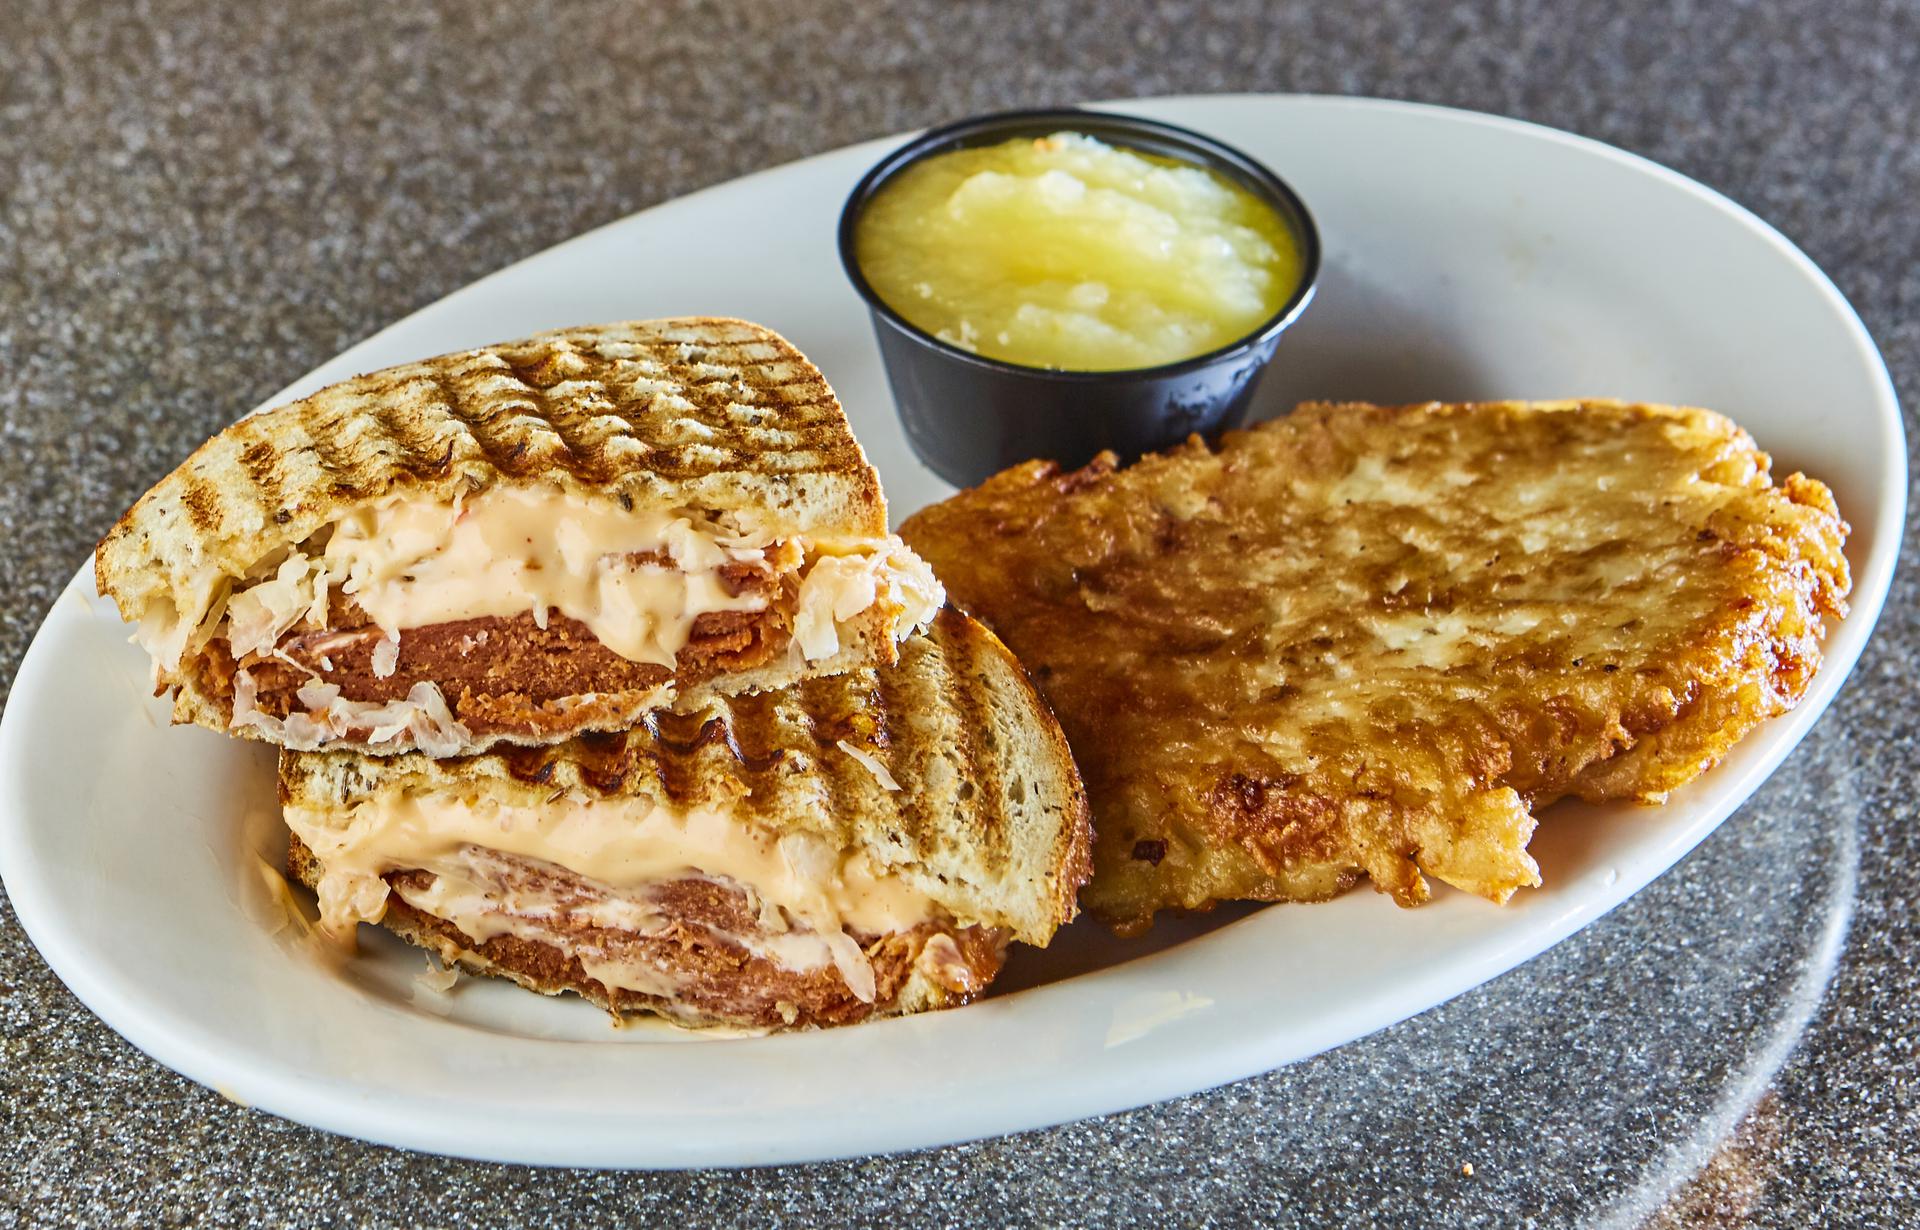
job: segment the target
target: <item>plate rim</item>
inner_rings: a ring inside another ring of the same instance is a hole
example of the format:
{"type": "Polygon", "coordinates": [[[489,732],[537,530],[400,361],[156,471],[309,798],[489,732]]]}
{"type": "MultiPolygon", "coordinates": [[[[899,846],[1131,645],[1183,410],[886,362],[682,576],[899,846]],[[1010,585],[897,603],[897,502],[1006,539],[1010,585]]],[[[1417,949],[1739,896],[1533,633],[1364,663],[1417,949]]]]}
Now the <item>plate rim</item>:
{"type": "MultiPolygon", "coordinates": [[[[110,1028],[155,1060],[226,1097],[323,1130],[405,1148],[504,1162],[651,1168],[803,1162],[952,1144],[1111,1113],[1211,1088],[1304,1059],[1437,1006],[1531,959],[1593,922],[1670,868],[1744,803],[1796,748],[1843,688],[1878,625],[1897,565],[1908,504],[1905,426],[1889,371],[1864,322],[1825,272],[1775,227],[1718,191],[1658,163],[1591,138],[1510,117],[1425,103],[1331,95],[1239,93],[1128,99],[1086,105],[1106,110],[1234,101],[1419,113],[1439,120],[1524,133],[1620,162],[1713,204],[1789,260],[1837,313],[1874,386],[1875,418],[1888,438],[1880,473],[1889,497],[1874,511],[1872,548],[1860,562],[1850,617],[1827,644],[1824,665],[1798,710],[1775,720],[1793,725],[1788,737],[1716,798],[1701,819],[1659,840],[1655,869],[1617,894],[1566,912],[1506,946],[1467,981],[1438,974],[1369,1002],[1390,1002],[1385,1021],[1378,1010],[1360,1014],[1377,1023],[1354,1032],[1334,1016],[1317,1027],[1304,1049],[1272,1062],[1271,1034],[1245,1033],[1236,1046],[1163,1064],[1124,1092],[1079,1090],[1078,1096],[1057,1093],[1044,1113],[982,1115],[960,1128],[822,1146],[754,1146],[734,1138],[718,1149],[698,1140],[663,1149],[660,1137],[648,1141],[649,1158],[638,1161],[618,1145],[595,1155],[571,1139],[546,1147],[463,1124],[456,1117],[421,1115],[415,1094],[369,1099],[366,1089],[333,1089],[292,1068],[231,1059],[186,1031],[154,1029],[137,1004],[139,984],[120,984],[97,973],[54,925],[40,877],[24,871],[27,818],[14,805],[15,782],[0,792],[0,874],[22,928],[61,981],[110,1028]]],[[[341,371],[424,314],[485,291],[497,278],[657,211],[696,206],[704,196],[854,150],[910,140],[910,132],[863,141],[740,176],[617,218],[490,272],[361,339],[270,396],[250,414],[340,378],[341,371]]],[[[12,689],[14,697],[37,690],[39,673],[52,667],[42,643],[68,591],[92,592],[91,560],[57,596],[23,656],[12,689]]],[[[0,767],[15,763],[25,721],[11,702],[0,716],[0,767]]]]}

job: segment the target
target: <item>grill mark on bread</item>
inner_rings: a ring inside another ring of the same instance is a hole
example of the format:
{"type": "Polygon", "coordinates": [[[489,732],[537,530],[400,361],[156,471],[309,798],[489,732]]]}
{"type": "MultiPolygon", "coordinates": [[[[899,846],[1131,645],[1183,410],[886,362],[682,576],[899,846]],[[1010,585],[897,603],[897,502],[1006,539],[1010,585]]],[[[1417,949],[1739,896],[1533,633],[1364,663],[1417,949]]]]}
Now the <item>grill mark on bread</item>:
{"type": "MultiPolygon", "coordinates": [[[[904,742],[909,730],[943,721],[944,714],[919,707],[912,683],[914,676],[904,669],[875,672],[871,710],[874,720],[864,737],[849,738],[849,743],[879,756],[902,787],[894,799],[910,823],[931,828],[937,824],[934,810],[941,802],[928,787],[925,770],[908,764],[905,757],[891,753],[895,742],[904,742]]],[[[929,681],[951,693],[943,663],[929,659],[921,668],[934,677],[929,681]]],[[[927,635],[945,650],[944,620],[937,619],[927,635]]],[[[966,809],[952,809],[949,819],[963,824],[968,813],[966,809]]],[[[833,755],[849,762],[854,758],[836,750],[833,755]]]]}
{"type": "Polygon", "coordinates": [[[873,731],[892,715],[879,702],[879,688],[871,686],[857,690],[843,690],[834,696],[835,705],[824,714],[810,713],[806,728],[814,743],[814,759],[820,772],[828,779],[830,791],[837,795],[851,795],[853,778],[871,779],[871,772],[837,745],[842,741],[868,751],[874,739],[873,731]]]}
{"type": "Polygon", "coordinates": [[[222,500],[218,489],[194,475],[190,475],[187,480],[181,503],[189,522],[201,532],[211,533],[217,530],[221,520],[222,500]]]}
{"type": "Polygon", "coordinates": [[[421,479],[443,473],[451,466],[457,441],[450,433],[443,437],[434,426],[415,417],[380,414],[371,417],[372,424],[394,445],[401,463],[410,474],[421,479]]]}
{"type": "Polygon", "coordinates": [[[574,378],[587,367],[587,363],[573,343],[563,341],[546,353],[529,357],[504,355],[503,360],[516,379],[529,386],[543,391],[574,378]]]}
{"type": "Polygon", "coordinates": [[[367,468],[368,462],[346,431],[342,416],[332,412],[321,412],[310,423],[304,424],[302,448],[311,454],[327,484],[327,496],[336,501],[346,501],[360,498],[365,487],[356,477],[367,468]]]}
{"type": "Polygon", "coordinates": [[[518,478],[544,468],[545,450],[535,457],[531,439],[542,429],[551,430],[550,424],[518,413],[509,398],[492,392],[482,393],[469,382],[456,383],[456,378],[466,376],[468,371],[444,372],[436,368],[425,374],[442,406],[464,427],[484,458],[502,473],[518,478]]]}
{"type": "MultiPolygon", "coordinates": [[[[547,425],[558,440],[567,460],[561,463],[600,480],[607,475],[604,454],[596,444],[579,434],[585,420],[572,404],[555,399],[549,391],[551,386],[567,378],[563,375],[546,387],[521,378],[521,368],[511,356],[502,356],[501,365],[521,383],[515,397],[525,399],[525,413],[547,425]]],[[[557,348],[541,359],[542,364],[553,366],[572,353],[571,348],[557,348]]]]}
{"type": "Polygon", "coordinates": [[[701,785],[698,751],[707,744],[718,743],[733,749],[720,721],[701,714],[679,715],[650,714],[647,728],[656,748],[665,754],[651,764],[636,755],[637,749],[629,742],[610,738],[582,763],[582,776],[588,785],[608,795],[619,791],[628,775],[644,764],[653,771],[655,780],[670,801],[683,805],[698,797],[701,785]],[[605,765],[618,766],[612,773],[605,770],[605,765]]]}
{"type": "MultiPolygon", "coordinates": [[[[793,435],[798,443],[790,450],[790,455],[802,455],[816,451],[835,434],[831,424],[823,421],[803,419],[797,423],[783,425],[781,429],[793,435]]],[[[783,402],[788,411],[808,411],[831,405],[830,399],[806,402],[783,402]]],[[[797,467],[790,472],[799,473],[805,470],[797,467]]]]}
{"type": "MultiPolygon", "coordinates": [[[[1003,801],[1011,798],[1003,768],[1012,758],[1002,756],[995,744],[994,732],[997,726],[988,705],[988,696],[982,687],[951,687],[960,710],[957,732],[965,762],[982,767],[967,783],[974,789],[987,792],[990,798],[1003,801]]],[[[941,646],[943,653],[942,668],[972,679],[978,677],[973,638],[964,634],[971,629],[944,630],[941,646]]],[[[980,815],[1000,815],[1002,807],[981,808],[980,815]]]]}
{"type": "MultiPolygon", "coordinates": [[[[777,745],[776,733],[788,719],[782,713],[785,692],[767,691],[730,697],[725,715],[719,718],[724,735],[723,742],[733,759],[744,772],[754,776],[771,772],[780,767],[786,753],[777,745]]],[[[662,748],[670,752],[683,748],[689,753],[700,746],[683,741],[663,741],[662,748]]],[[[685,720],[685,715],[657,714],[656,718],[662,723],[685,720]]],[[[705,719],[710,711],[702,711],[698,716],[705,719]]]]}
{"type": "Polygon", "coordinates": [[[240,452],[240,463],[257,487],[256,504],[271,513],[281,508],[281,475],[278,452],[266,440],[256,440],[240,452]]]}

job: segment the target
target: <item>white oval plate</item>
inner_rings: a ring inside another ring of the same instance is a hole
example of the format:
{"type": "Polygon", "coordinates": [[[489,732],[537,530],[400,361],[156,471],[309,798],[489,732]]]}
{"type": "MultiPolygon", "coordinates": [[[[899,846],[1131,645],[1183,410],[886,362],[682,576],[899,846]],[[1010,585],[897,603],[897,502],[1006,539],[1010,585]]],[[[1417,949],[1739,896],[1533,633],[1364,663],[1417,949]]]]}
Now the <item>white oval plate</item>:
{"type": "MultiPolygon", "coordinates": [[[[0,727],[0,865],[17,914],[52,967],[92,1010],[157,1060],[240,1101],[325,1129],[416,1149],[530,1163],[635,1167],[756,1164],[900,1150],[1048,1125],[1188,1093],[1288,1063],[1379,1029],[1491,979],[1590,922],[1674,863],[1748,796],[1825,709],[1860,652],[1885,597],[1904,513],[1906,452],[1894,393],[1870,338],[1828,279],[1785,239],[1739,207],[1672,172],[1591,141],[1502,119],[1396,103],[1297,97],[1214,97],[1130,102],[1117,108],[1188,125],[1250,150],[1295,184],[1325,229],[1326,265],[1320,299],[1283,346],[1262,398],[1269,412],[1307,395],[1393,400],[1602,395],[1713,406],[1734,415],[1780,462],[1830,482],[1853,525],[1854,609],[1827,639],[1827,661],[1797,712],[1769,724],[1663,809],[1556,807],[1534,843],[1547,882],[1503,909],[1449,890],[1415,912],[1361,890],[1324,906],[1225,910],[1128,945],[1078,923],[1044,953],[1020,950],[995,996],[955,1012],[816,1034],[697,1042],[663,1028],[612,1029],[595,1009],[470,979],[444,997],[414,987],[423,956],[384,937],[333,969],[273,927],[255,856],[278,857],[270,753],[196,729],[171,729],[147,692],[145,662],[84,571],[52,610],[24,662],[0,727]]],[[[772,170],[630,217],[493,275],[359,344],[270,399],[275,404],[348,375],[448,350],[576,323],[701,312],[745,316],[785,332],[828,373],[900,517],[948,491],[911,456],[893,414],[864,310],[837,268],[833,226],[844,195],[890,139],[772,170]]]]}

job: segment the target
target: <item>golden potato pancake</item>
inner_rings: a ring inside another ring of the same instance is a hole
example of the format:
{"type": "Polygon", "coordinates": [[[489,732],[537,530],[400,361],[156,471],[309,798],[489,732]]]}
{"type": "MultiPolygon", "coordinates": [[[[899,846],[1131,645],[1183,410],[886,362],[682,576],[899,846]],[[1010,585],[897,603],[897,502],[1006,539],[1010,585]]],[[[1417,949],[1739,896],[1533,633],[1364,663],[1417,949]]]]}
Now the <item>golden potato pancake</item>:
{"type": "Polygon", "coordinates": [[[1123,469],[1107,454],[1077,472],[1030,461],[909,519],[901,535],[932,564],[954,600],[991,625],[1026,665],[1058,714],[1088,784],[1096,825],[1095,875],[1082,903],[1123,932],[1144,929],[1161,908],[1202,909],[1224,899],[1324,901],[1366,877],[1404,906],[1428,899],[1428,876],[1499,902],[1541,880],[1527,849],[1537,809],[1563,796],[1655,803],[1717,762],[1744,733],[1799,701],[1819,663],[1824,616],[1843,616],[1851,578],[1842,550],[1848,529],[1825,485],[1796,473],[1774,485],[1768,457],[1726,417],[1700,409],[1585,401],[1401,406],[1314,404],[1208,447],[1198,440],[1123,469]]]}

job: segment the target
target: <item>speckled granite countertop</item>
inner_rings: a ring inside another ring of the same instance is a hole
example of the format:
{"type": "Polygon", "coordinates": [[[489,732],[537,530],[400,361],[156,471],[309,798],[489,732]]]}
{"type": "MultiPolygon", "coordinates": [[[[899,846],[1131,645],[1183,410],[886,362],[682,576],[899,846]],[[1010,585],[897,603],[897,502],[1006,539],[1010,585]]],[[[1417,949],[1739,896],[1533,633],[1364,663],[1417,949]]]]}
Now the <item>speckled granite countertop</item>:
{"type": "MultiPolygon", "coordinates": [[[[1618,3],[1098,4],[524,4],[509,0],[236,6],[147,0],[130,6],[29,3],[8,11],[0,56],[0,690],[56,593],[123,506],[231,416],[360,337],[490,270],[596,224],[716,181],[867,137],[1000,106],[1179,92],[1297,90],[1406,97],[1519,116],[1601,138],[1673,166],[1754,207],[1829,270],[1884,349],[1904,402],[1920,402],[1920,92],[1920,10],[1909,4],[1618,3]]],[[[544,1172],[411,1155],[338,1139],[240,1108],[155,1066],[101,1025],[54,979],[0,904],[0,1225],[554,1225],[658,1222],[1015,1224],[1804,1225],[1908,1225],[1920,1185],[1920,963],[1915,676],[1920,630],[1912,566],[1900,572],[1878,634],[1835,709],[1767,787],[1684,863],[1603,922],[1515,973],[1386,1033],[1285,1071],[1156,1108],[979,1145],[838,1165],[672,1175],[544,1172]]]]}

